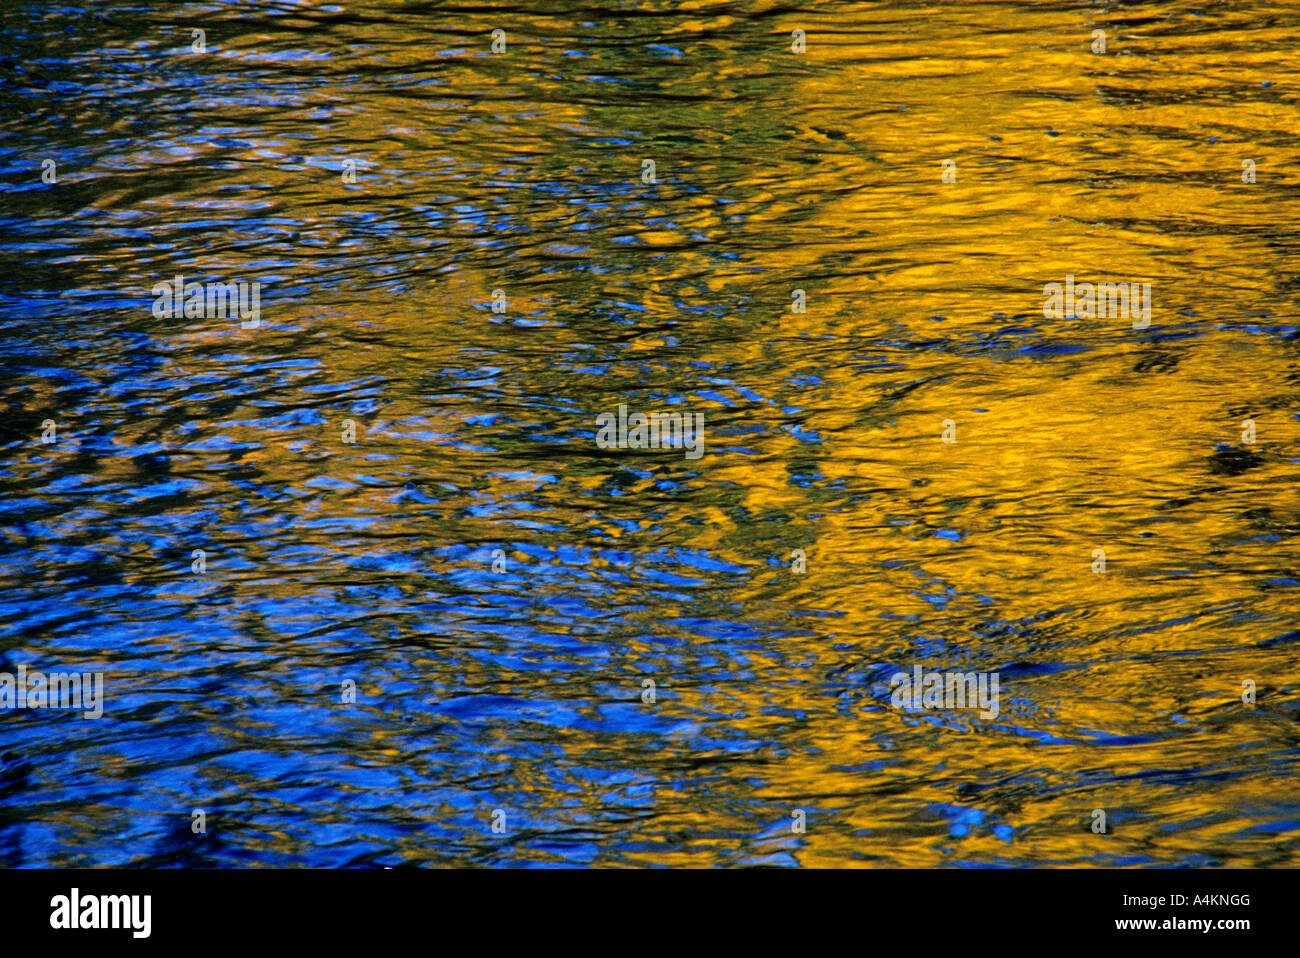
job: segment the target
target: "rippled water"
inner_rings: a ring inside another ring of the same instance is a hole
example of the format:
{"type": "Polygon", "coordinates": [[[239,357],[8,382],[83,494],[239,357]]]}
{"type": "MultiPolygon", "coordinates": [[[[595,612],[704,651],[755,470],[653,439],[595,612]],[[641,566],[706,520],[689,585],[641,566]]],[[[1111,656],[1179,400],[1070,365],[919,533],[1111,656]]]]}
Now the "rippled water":
{"type": "Polygon", "coordinates": [[[0,711],[0,863],[19,865],[657,864],[662,865],[1288,864],[1300,848],[1300,649],[1297,178],[1300,7],[1281,3],[550,3],[546,4],[8,2],[0,16],[4,68],[0,272],[0,669],[103,670],[105,717],[0,711]],[[999,672],[1000,714],[893,709],[889,677],[916,666],[999,672]],[[596,416],[619,407],[704,413],[705,455],[598,448],[596,416]],[[152,286],[174,278],[261,282],[261,323],[154,316],[152,286]],[[1152,322],[1043,316],[1043,285],[1066,278],[1151,282],[1152,322]]]}

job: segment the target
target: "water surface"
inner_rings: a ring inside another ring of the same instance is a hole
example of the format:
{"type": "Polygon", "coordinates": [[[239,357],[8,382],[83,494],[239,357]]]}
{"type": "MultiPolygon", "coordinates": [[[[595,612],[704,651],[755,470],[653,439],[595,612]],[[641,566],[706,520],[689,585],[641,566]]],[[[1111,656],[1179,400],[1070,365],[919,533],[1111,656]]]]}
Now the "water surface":
{"type": "Polygon", "coordinates": [[[1297,147],[1300,8],[1284,3],[502,2],[9,2],[0,14],[5,90],[0,111],[0,666],[104,671],[105,716],[0,712],[0,863],[35,865],[1285,865],[1300,850],[1300,569],[1297,147]],[[888,680],[913,666],[999,672],[1000,714],[895,711],[888,680]],[[596,415],[619,407],[704,413],[705,455],[597,448],[596,415]],[[153,316],[151,288],[179,274],[196,281],[261,281],[261,324],[153,316]],[[1042,287],[1066,278],[1152,282],[1152,322],[1044,316],[1042,287]],[[1093,809],[1107,810],[1109,834],[1092,833],[1093,809]]]}

